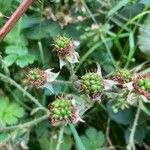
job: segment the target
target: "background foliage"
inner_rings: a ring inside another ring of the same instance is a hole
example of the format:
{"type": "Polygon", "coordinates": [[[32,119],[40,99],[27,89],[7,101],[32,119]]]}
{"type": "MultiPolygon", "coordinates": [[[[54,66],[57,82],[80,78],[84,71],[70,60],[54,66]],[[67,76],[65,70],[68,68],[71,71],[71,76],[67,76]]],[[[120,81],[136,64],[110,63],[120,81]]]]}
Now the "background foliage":
{"type": "MultiPolygon", "coordinates": [[[[59,60],[52,52],[52,44],[54,39],[59,35],[64,35],[73,39],[73,40],[80,41],[80,45],[77,50],[80,56],[80,61],[75,67],[76,75],[81,76],[88,70],[95,69],[98,62],[101,65],[104,76],[109,75],[119,68],[126,68],[133,70],[140,68],[141,72],[150,73],[149,63],[150,57],[150,10],[150,1],[148,0],[70,0],[36,0],[6,37],[0,44],[0,52],[2,59],[0,58],[1,65],[0,72],[9,76],[23,87],[23,79],[26,73],[26,68],[31,67],[38,67],[42,69],[53,68],[55,72],[59,71],[59,60]]],[[[135,117],[136,107],[131,107],[127,109],[119,110],[117,114],[112,111],[113,102],[104,96],[102,100],[103,103],[95,104],[93,108],[87,111],[84,116],[85,123],[78,123],[74,132],[67,125],[64,130],[63,142],[60,148],[62,150],[80,149],[79,147],[81,141],[87,150],[106,149],[126,149],[129,140],[130,130],[135,117]],[[82,140],[75,144],[72,134],[77,132],[82,140]]],[[[53,150],[57,149],[58,139],[60,132],[60,128],[51,126],[49,119],[41,122],[33,128],[30,126],[21,130],[17,129],[6,132],[0,132],[0,146],[13,145],[13,149],[20,149],[19,144],[24,148],[27,146],[32,150],[53,150]]],[[[27,96],[23,96],[21,92],[10,84],[0,81],[0,129],[9,125],[14,125],[24,123],[32,120],[40,116],[42,112],[34,110],[35,106],[27,96]]],[[[136,149],[150,149],[150,105],[141,104],[142,111],[139,118],[137,129],[135,134],[136,149]]],[[[40,103],[47,107],[48,103],[53,101],[55,95],[67,93],[75,94],[75,90],[63,83],[57,84],[54,83],[54,94],[45,89],[43,90],[28,89],[29,93],[38,99],[40,103]]],[[[20,2],[19,0],[0,0],[0,13],[3,14],[0,18],[1,28],[7,19],[6,16],[10,16],[12,12],[16,9],[20,2]]],[[[68,80],[70,75],[67,67],[63,67],[58,79],[68,80]]]]}

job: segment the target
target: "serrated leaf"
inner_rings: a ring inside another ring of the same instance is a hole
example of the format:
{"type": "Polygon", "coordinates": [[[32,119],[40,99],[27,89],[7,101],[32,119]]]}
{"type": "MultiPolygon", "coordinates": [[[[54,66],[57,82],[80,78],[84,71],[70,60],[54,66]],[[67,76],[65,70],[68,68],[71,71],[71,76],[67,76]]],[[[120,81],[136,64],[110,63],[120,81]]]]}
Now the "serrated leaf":
{"type": "Polygon", "coordinates": [[[29,64],[31,64],[35,61],[35,57],[32,55],[27,55],[26,58],[29,64]]]}
{"type": "Polygon", "coordinates": [[[28,43],[25,37],[21,32],[20,29],[22,28],[20,28],[22,21],[21,23],[21,19],[15,26],[7,35],[4,39],[5,42],[9,44],[14,45],[26,46],[28,43]]]}
{"type": "Polygon", "coordinates": [[[10,66],[16,61],[17,57],[17,55],[16,54],[12,54],[7,56],[5,58],[4,56],[4,61],[7,67],[8,66],[9,67],[10,66]]]}
{"type": "Polygon", "coordinates": [[[6,139],[8,139],[6,138],[10,135],[7,133],[1,133],[0,136],[0,143],[4,141],[6,139]]]}
{"type": "Polygon", "coordinates": [[[4,120],[6,124],[10,125],[17,124],[18,123],[18,119],[14,116],[12,115],[14,114],[10,114],[6,113],[3,117],[3,122],[4,120]]]}
{"type": "Polygon", "coordinates": [[[101,145],[103,145],[105,141],[105,137],[102,131],[98,131],[94,128],[93,127],[89,127],[86,131],[85,136],[81,136],[81,138],[86,148],[86,150],[91,150],[91,149],[95,150],[101,147],[103,146],[101,145]]]}
{"type": "Polygon", "coordinates": [[[16,45],[9,45],[11,46],[7,46],[5,49],[5,53],[8,54],[15,54],[19,56],[24,56],[28,54],[28,50],[27,47],[24,47],[16,45]]]}
{"type": "Polygon", "coordinates": [[[1,98],[0,96],[0,116],[1,118],[5,110],[9,104],[9,100],[8,97],[6,97],[2,96],[1,98]]]}
{"type": "Polygon", "coordinates": [[[29,64],[32,64],[33,63],[35,59],[34,56],[30,55],[25,55],[27,56],[22,56],[18,57],[17,61],[16,59],[16,63],[19,67],[23,68],[29,64]]]}
{"type": "Polygon", "coordinates": [[[21,57],[16,60],[16,64],[20,67],[23,68],[28,65],[28,62],[26,58],[22,57],[21,57]]]}
{"type": "Polygon", "coordinates": [[[21,118],[24,114],[24,109],[21,107],[16,103],[13,103],[10,105],[9,106],[7,109],[7,113],[13,114],[15,116],[19,118],[21,118]]]}
{"type": "Polygon", "coordinates": [[[24,116],[25,113],[24,108],[20,107],[20,105],[14,102],[10,103],[8,97],[4,96],[6,97],[1,97],[0,100],[0,116],[1,122],[2,124],[6,124],[10,125],[18,123],[19,120],[18,119],[24,116]]]}

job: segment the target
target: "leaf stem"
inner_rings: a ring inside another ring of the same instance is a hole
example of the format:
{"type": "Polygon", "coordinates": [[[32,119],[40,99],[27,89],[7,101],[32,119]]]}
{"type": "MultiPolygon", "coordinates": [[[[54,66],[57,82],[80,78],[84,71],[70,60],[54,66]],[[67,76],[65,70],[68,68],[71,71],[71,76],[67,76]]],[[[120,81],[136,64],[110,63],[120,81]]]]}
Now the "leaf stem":
{"type": "Polygon", "coordinates": [[[63,137],[64,129],[65,126],[63,125],[60,130],[60,131],[57,144],[56,150],[60,150],[60,145],[61,147],[63,137]]]}
{"type": "Polygon", "coordinates": [[[1,73],[0,74],[0,80],[5,81],[3,82],[9,83],[16,87],[17,89],[23,93],[23,95],[27,96],[30,100],[38,106],[42,108],[43,110],[47,112],[47,110],[44,106],[40,104],[36,98],[35,98],[23,88],[17,83],[12,79],[9,77],[8,77],[5,75],[1,73]]]}
{"type": "Polygon", "coordinates": [[[32,126],[36,125],[42,121],[48,118],[50,116],[47,114],[45,115],[43,115],[43,116],[33,120],[26,123],[13,126],[2,128],[0,128],[0,133],[12,130],[17,129],[27,128],[32,126]]]}
{"type": "Polygon", "coordinates": [[[77,147],[78,150],[86,150],[86,149],[81,140],[73,124],[71,123],[70,122],[69,126],[74,137],[77,147]]]}
{"type": "Polygon", "coordinates": [[[33,1],[34,0],[23,0],[23,1],[13,14],[10,16],[8,20],[5,24],[0,30],[0,41],[4,40],[3,39],[7,34],[13,27],[20,18],[25,12],[31,4],[33,1]]]}
{"type": "Polygon", "coordinates": [[[141,110],[139,104],[137,110],[135,117],[131,131],[129,139],[129,142],[127,146],[127,150],[133,150],[131,149],[136,150],[135,146],[134,139],[135,134],[137,125],[138,124],[138,120],[140,115],[141,110]]]}
{"type": "Polygon", "coordinates": [[[97,22],[94,16],[88,7],[85,1],[83,0],[81,0],[81,1],[83,5],[87,11],[89,15],[95,24],[97,24],[97,22]]]}

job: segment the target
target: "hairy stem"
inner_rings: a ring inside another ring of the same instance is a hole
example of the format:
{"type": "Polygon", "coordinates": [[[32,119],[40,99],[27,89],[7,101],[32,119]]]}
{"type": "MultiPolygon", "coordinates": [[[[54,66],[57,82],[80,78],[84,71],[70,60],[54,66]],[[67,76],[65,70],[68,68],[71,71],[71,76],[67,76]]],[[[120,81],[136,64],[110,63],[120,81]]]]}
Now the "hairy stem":
{"type": "Polygon", "coordinates": [[[17,83],[12,79],[9,77],[8,77],[5,75],[1,73],[0,74],[0,80],[5,81],[3,82],[9,83],[16,87],[17,89],[23,93],[23,95],[27,96],[28,98],[38,106],[47,112],[47,110],[44,106],[40,104],[36,98],[35,98],[23,88],[17,83]]]}
{"type": "Polygon", "coordinates": [[[60,130],[60,131],[57,144],[56,150],[60,150],[60,147],[62,143],[63,136],[64,128],[66,126],[62,126],[60,130]]]}
{"type": "Polygon", "coordinates": [[[32,126],[36,125],[49,117],[49,115],[47,114],[45,115],[44,115],[41,117],[35,119],[26,123],[13,126],[2,128],[0,128],[0,133],[12,130],[17,129],[27,128],[32,126]]]}
{"type": "Polygon", "coordinates": [[[135,134],[137,125],[138,124],[138,120],[140,115],[140,109],[141,111],[140,106],[138,106],[137,110],[133,124],[130,135],[129,140],[129,142],[127,146],[127,150],[133,150],[131,149],[136,150],[135,146],[134,139],[135,134]]]}
{"type": "Polygon", "coordinates": [[[20,18],[25,12],[31,4],[33,1],[34,0],[23,0],[23,1],[13,14],[10,16],[8,20],[5,24],[0,30],[0,41],[4,40],[3,39],[7,34],[13,27],[20,18]]]}
{"type": "Polygon", "coordinates": [[[107,122],[106,134],[106,138],[109,145],[112,149],[113,150],[115,150],[115,147],[113,145],[111,140],[109,136],[110,128],[111,119],[109,118],[107,122]]]}

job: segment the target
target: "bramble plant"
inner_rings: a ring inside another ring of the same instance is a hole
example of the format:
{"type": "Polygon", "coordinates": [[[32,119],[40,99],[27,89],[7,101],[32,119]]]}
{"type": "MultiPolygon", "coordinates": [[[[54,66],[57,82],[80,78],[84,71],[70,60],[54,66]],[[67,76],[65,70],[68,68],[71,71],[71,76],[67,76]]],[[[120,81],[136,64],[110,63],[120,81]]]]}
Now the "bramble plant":
{"type": "Polygon", "coordinates": [[[82,93],[86,93],[86,94],[91,96],[92,97],[93,97],[101,93],[103,85],[102,80],[101,78],[100,80],[100,76],[96,73],[89,73],[85,74],[85,75],[81,77],[81,84],[80,82],[81,86],[81,91],[82,93]]]}
{"type": "Polygon", "coordinates": [[[1,44],[0,55],[0,150],[24,150],[28,149],[51,150],[118,150],[124,149],[131,150],[139,149],[146,150],[150,149],[150,129],[150,122],[149,118],[150,114],[150,58],[149,35],[150,28],[149,13],[150,3],[138,0],[131,2],[126,0],[112,1],[114,0],[96,1],[86,0],[67,1],[60,0],[56,1],[37,1],[35,6],[32,0],[24,0],[17,9],[19,0],[5,2],[0,0],[0,24],[2,28],[0,30],[0,40],[1,44]],[[12,12],[16,7],[16,10],[10,17],[6,15],[12,12]],[[27,9],[29,10],[23,15],[27,9]]]}

